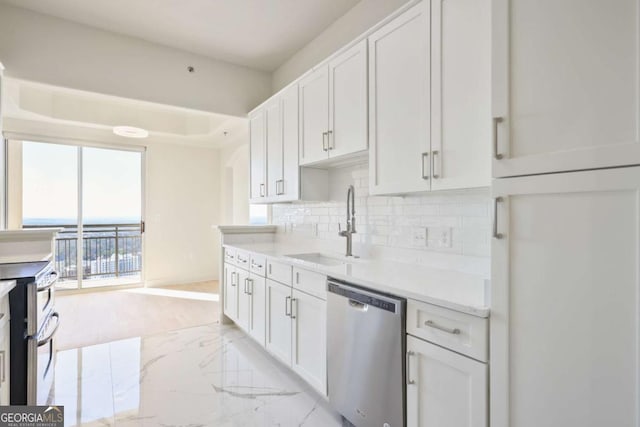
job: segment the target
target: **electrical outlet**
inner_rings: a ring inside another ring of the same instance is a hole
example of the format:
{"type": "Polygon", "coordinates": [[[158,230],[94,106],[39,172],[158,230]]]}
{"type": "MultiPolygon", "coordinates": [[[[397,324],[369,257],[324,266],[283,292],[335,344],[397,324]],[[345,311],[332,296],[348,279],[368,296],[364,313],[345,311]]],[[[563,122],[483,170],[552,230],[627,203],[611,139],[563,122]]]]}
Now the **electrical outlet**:
{"type": "Polygon", "coordinates": [[[417,227],[412,229],[412,236],[411,234],[412,241],[412,245],[416,247],[423,247],[427,245],[427,229],[425,228],[421,228],[417,227]]]}
{"type": "Polygon", "coordinates": [[[449,227],[429,227],[427,230],[427,246],[434,248],[452,248],[452,229],[449,227]]]}

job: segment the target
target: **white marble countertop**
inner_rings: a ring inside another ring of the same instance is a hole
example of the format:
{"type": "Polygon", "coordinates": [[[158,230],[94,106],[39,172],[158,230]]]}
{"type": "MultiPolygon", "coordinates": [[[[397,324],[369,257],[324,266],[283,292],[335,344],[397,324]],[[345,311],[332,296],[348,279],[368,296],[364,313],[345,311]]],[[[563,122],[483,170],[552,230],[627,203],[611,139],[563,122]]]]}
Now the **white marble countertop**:
{"type": "Polygon", "coordinates": [[[251,244],[227,244],[223,246],[263,255],[275,261],[286,263],[310,270],[316,271],[331,277],[375,290],[443,307],[481,317],[488,317],[490,310],[488,304],[488,281],[486,277],[446,270],[435,269],[423,266],[373,259],[359,259],[347,258],[342,255],[324,252],[323,255],[343,260],[345,264],[330,266],[322,265],[285,256],[285,255],[305,253],[304,249],[297,245],[274,243],[253,243],[251,244]]]}
{"type": "Polygon", "coordinates": [[[16,280],[2,280],[4,281],[0,281],[0,298],[4,297],[6,295],[14,288],[16,284],[16,280]]]}

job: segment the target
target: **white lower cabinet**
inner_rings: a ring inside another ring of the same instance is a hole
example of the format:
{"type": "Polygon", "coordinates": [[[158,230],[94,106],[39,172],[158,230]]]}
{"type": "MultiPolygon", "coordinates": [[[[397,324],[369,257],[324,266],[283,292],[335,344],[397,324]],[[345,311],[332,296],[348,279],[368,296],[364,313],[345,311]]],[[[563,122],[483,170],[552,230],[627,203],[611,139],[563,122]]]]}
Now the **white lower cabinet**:
{"type": "Polygon", "coordinates": [[[252,273],[242,268],[225,263],[224,266],[224,313],[263,346],[265,345],[265,330],[266,320],[265,315],[266,293],[267,293],[265,279],[259,274],[252,273]]]}
{"type": "Polygon", "coordinates": [[[237,318],[236,322],[243,330],[248,331],[249,325],[251,298],[248,288],[249,272],[238,267],[236,270],[236,285],[238,298],[237,307],[237,318]]]}
{"type": "Polygon", "coordinates": [[[584,427],[640,427],[640,333],[640,274],[640,167],[631,167],[494,180],[492,192],[496,198],[496,235],[492,244],[491,319],[490,338],[491,370],[491,427],[579,426],[584,427]]]}
{"type": "Polygon", "coordinates": [[[292,368],[302,377],[315,388],[325,394],[327,389],[326,376],[326,301],[293,289],[292,294],[292,308],[291,312],[292,326],[292,351],[291,360],[292,368]]]}
{"type": "Polygon", "coordinates": [[[272,354],[280,359],[287,364],[291,365],[291,320],[289,316],[291,293],[291,288],[275,281],[267,279],[266,294],[266,347],[272,354]]]}
{"type": "Polygon", "coordinates": [[[275,356],[291,367],[299,375],[323,395],[327,395],[326,372],[326,301],[311,295],[296,290],[286,285],[267,279],[267,317],[266,348],[275,356]]]}
{"type": "Polygon", "coordinates": [[[238,300],[237,273],[235,267],[225,262],[224,267],[224,281],[223,285],[224,289],[224,314],[235,322],[237,321],[238,311],[238,300]]]}
{"type": "Polygon", "coordinates": [[[250,335],[263,346],[265,345],[266,315],[266,281],[264,277],[260,277],[250,274],[247,283],[247,287],[249,299],[249,317],[247,330],[250,335]]]}
{"type": "Polygon", "coordinates": [[[488,368],[486,364],[411,336],[407,336],[407,427],[488,427],[488,368]]]}

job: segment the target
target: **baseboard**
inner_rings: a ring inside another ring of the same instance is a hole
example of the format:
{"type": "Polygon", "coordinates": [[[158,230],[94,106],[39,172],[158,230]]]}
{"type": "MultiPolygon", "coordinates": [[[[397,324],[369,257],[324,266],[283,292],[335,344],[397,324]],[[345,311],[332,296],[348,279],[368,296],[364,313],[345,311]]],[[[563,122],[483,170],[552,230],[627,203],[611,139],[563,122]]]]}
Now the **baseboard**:
{"type": "Polygon", "coordinates": [[[193,284],[198,283],[212,281],[218,281],[220,277],[216,276],[196,277],[191,278],[171,279],[167,279],[145,280],[145,287],[151,287],[149,288],[168,286],[193,284]]]}

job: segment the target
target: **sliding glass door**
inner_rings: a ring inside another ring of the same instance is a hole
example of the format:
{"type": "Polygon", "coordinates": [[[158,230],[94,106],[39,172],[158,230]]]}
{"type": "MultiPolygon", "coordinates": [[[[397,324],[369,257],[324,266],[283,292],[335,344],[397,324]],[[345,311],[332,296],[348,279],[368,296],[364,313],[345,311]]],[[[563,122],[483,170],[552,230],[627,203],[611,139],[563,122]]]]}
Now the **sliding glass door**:
{"type": "Polygon", "coordinates": [[[143,267],[143,152],[106,148],[62,145],[24,141],[23,146],[23,227],[36,227],[60,226],[65,228],[56,241],[56,266],[61,278],[58,285],[62,288],[75,289],[142,283],[143,267]]]}

